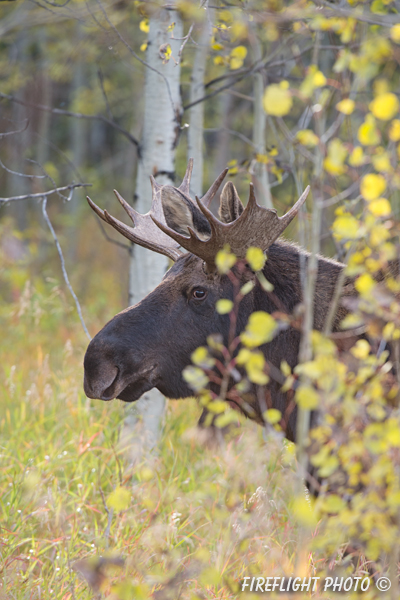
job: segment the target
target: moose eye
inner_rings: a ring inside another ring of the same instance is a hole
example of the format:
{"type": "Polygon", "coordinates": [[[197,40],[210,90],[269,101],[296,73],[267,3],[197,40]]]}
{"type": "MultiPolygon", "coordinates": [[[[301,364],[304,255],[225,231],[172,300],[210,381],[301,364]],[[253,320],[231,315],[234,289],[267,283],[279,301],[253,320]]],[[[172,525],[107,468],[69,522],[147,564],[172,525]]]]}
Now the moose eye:
{"type": "Polygon", "coordinates": [[[192,297],[197,300],[202,300],[206,297],[207,293],[203,288],[196,288],[192,290],[192,297]]]}

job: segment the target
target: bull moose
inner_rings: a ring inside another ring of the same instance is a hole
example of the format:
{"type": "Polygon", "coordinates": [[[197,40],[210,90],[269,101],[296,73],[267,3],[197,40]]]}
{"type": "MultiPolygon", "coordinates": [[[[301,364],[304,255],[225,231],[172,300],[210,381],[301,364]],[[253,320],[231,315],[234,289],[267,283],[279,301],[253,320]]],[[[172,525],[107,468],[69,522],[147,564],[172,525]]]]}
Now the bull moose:
{"type": "MultiPolygon", "coordinates": [[[[268,252],[263,274],[274,287],[274,294],[268,294],[260,285],[256,276],[247,269],[243,277],[253,278],[255,285],[240,304],[237,322],[237,333],[244,331],[249,315],[254,311],[275,312],[278,304],[290,313],[302,302],[301,255],[308,262],[309,254],[298,246],[278,238],[296,215],[307,197],[309,187],[284,216],[278,217],[276,210],[264,208],[258,205],[251,184],[248,204],[244,207],[232,183],[226,183],[220,196],[219,219],[208,209],[228,170],[223,171],[203,197],[194,202],[189,193],[190,180],[193,164],[191,159],[182,183],[179,187],[160,185],[152,178],[152,208],[146,215],[139,214],[116,192],[116,196],[136,226],[129,227],[101,209],[88,197],[88,202],[97,215],[131,241],[170,258],[174,263],[158,286],[142,301],[116,315],[90,342],[84,360],[84,388],[87,396],[107,401],[116,398],[132,403],[155,386],[167,397],[176,399],[191,396],[192,391],[182,376],[182,371],[191,361],[191,355],[197,347],[206,345],[209,334],[220,334],[227,343],[230,318],[217,312],[215,306],[217,299],[233,297],[232,284],[228,276],[218,273],[215,263],[216,254],[227,244],[238,258],[244,258],[249,247],[254,246],[268,252]]],[[[319,255],[314,304],[314,329],[321,330],[334,293],[336,281],[344,265],[319,255]]],[[[288,327],[262,348],[267,363],[279,369],[283,359],[293,368],[298,362],[300,331],[294,327],[288,327]]],[[[281,391],[281,382],[271,378],[267,388],[272,406],[284,413],[288,400],[287,394],[281,391]]],[[[293,410],[287,423],[286,434],[289,439],[295,440],[297,410],[293,410]]],[[[332,327],[337,331],[345,310],[340,306],[332,327]]],[[[262,420],[262,413],[255,398],[253,409],[256,420],[262,420]]]]}

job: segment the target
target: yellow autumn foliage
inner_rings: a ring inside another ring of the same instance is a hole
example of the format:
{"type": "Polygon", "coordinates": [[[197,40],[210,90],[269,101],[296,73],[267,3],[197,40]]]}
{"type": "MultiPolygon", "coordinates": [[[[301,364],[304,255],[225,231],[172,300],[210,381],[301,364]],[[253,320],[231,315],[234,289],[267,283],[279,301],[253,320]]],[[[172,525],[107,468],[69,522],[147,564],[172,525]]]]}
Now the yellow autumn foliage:
{"type": "Polygon", "coordinates": [[[279,84],[272,84],[267,87],[264,94],[263,103],[265,112],[270,115],[280,117],[287,115],[290,111],[293,103],[291,94],[286,83],[288,82],[282,82],[279,84]]]}

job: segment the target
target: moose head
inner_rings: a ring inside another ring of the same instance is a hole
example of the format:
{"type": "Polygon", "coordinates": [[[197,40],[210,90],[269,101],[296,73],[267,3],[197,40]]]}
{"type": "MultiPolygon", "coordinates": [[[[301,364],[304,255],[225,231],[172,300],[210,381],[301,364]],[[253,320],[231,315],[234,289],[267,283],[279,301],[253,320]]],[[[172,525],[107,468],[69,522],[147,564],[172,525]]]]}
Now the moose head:
{"type": "MultiPolygon", "coordinates": [[[[142,394],[154,387],[169,398],[184,398],[193,394],[182,376],[182,371],[191,361],[191,354],[197,347],[206,345],[209,334],[220,334],[226,343],[229,330],[229,316],[218,314],[215,308],[216,300],[233,297],[233,287],[229,277],[218,273],[215,262],[217,253],[227,245],[238,258],[244,258],[249,247],[256,246],[269,253],[263,272],[274,287],[274,295],[267,294],[258,283],[256,276],[247,269],[244,276],[248,279],[254,277],[255,286],[240,304],[237,322],[237,334],[245,328],[249,315],[259,309],[271,313],[283,305],[289,314],[302,299],[300,276],[300,254],[304,254],[307,262],[308,254],[297,246],[277,239],[296,215],[307,197],[309,186],[285,216],[278,217],[276,210],[263,208],[257,204],[252,184],[246,208],[242,203],[232,183],[226,183],[220,197],[219,220],[208,209],[228,170],[223,171],[203,197],[193,202],[189,192],[190,180],[193,164],[191,159],[182,183],[179,187],[157,184],[152,177],[152,205],[149,213],[140,216],[116,191],[116,196],[134,223],[134,227],[129,227],[98,207],[88,197],[88,202],[97,215],[134,243],[169,257],[174,263],[158,286],[142,301],[116,315],[90,342],[84,361],[85,374],[84,387],[87,397],[105,400],[118,398],[128,402],[136,401],[142,394]]],[[[315,327],[320,330],[342,265],[320,257],[316,290],[315,327]]],[[[284,359],[293,367],[297,364],[300,336],[296,329],[288,328],[262,348],[268,362],[278,369],[284,359]]],[[[271,379],[269,390],[274,407],[284,411],[287,396],[280,391],[281,383],[271,379]]],[[[293,438],[295,427],[293,421],[287,435],[293,438]]]]}

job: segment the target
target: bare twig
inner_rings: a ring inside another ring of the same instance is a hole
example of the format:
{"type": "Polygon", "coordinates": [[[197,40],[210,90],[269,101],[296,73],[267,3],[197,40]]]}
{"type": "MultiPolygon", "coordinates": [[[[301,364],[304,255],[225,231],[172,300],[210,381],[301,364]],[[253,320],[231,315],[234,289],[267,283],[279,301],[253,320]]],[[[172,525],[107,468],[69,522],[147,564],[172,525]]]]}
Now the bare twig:
{"type": "Polygon", "coordinates": [[[362,22],[387,27],[391,27],[396,24],[400,23],[399,19],[393,14],[387,15],[387,17],[383,15],[379,18],[376,17],[379,15],[363,12],[362,13],[356,10],[350,10],[335,4],[329,2],[325,0],[311,0],[318,7],[324,7],[329,10],[325,11],[321,11],[317,14],[326,14],[329,16],[333,14],[349,17],[362,22]]]}
{"type": "Polygon", "coordinates": [[[234,130],[227,128],[206,128],[205,127],[204,132],[218,132],[223,131],[229,133],[229,134],[237,137],[250,146],[255,149],[255,146],[253,142],[243,134],[234,130]]]}
{"type": "Polygon", "coordinates": [[[23,101],[11,95],[5,94],[0,92],[0,98],[6,99],[21,105],[34,108],[38,110],[50,112],[53,114],[72,117],[80,119],[99,120],[107,124],[117,130],[139,149],[140,147],[138,140],[116,122],[102,115],[89,115],[65,110],[39,104],[30,103],[30,102],[23,101]]]}
{"type": "Polygon", "coordinates": [[[16,175],[20,177],[23,177],[31,179],[46,179],[48,175],[42,175],[26,174],[19,172],[14,171],[5,166],[4,163],[3,163],[0,158],[0,166],[7,172],[13,175],[16,175]]]}
{"type": "Polygon", "coordinates": [[[350,186],[338,194],[327,200],[323,202],[323,208],[326,208],[331,206],[346,199],[356,191],[358,190],[359,186],[360,185],[358,180],[354,182],[350,185],[350,186]]]}
{"type": "Polygon", "coordinates": [[[100,0],[96,0],[103,14],[106,21],[110,27],[116,34],[120,40],[130,52],[132,56],[147,68],[153,71],[159,75],[164,81],[167,88],[168,93],[172,108],[174,114],[176,114],[176,108],[173,99],[168,79],[165,75],[141,58],[126,41],[116,27],[112,23],[109,18],[100,0]]]}
{"type": "Polygon", "coordinates": [[[22,129],[9,132],[6,132],[0,133],[0,139],[1,139],[8,136],[17,134],[22,133],[26,130],[29,125],[29,120],[27,119],[25,119],[26,122],[23,128],[22,129]]]}
{"type": "Polygon", "coordinates": [[[0,196],[0,204],[4,204],[8,203],[12,201],[17,201],[35,198],[44,198],[56,193],[67,190],[72,190],[79,187],[89,187],[93,184],[83,183],[74,183],[67,186],[64,186],[53,189],[46,192],[24,194],[24,195],[2,198],[0,196]]]}
{"type": "Polygon", "coordinates": [[[70,283],[66,269],[65,262],[61,247],[58,239],[54,229],[50,220],[46,209],[47,205],[47,197],[44,197],[42,203],[42,210],[43,216],[49,228],[55,242],[58,253],[60,259],[63,276],[66,284],[75,302],[79,318],[81,322],[83,328],[90,341],[92,339],[85,324],[82,313],[79,301],[70,283]]]}
{"type": "Polygon", "coordinates": [[[99,217],[96,216],[96,221],[98,224],[106,240],[112,243],[129,251],[131,250],[131,246],[127,244],[122,243],[109,237],[105,229],[102,224],[102,222],[99,217]]]}
{"type": "MultiPolygon", "coordinates": [[[[188,41],[193,31],[194,25],[195,24],[192,24],[189,29],[188,34],[184,37],[182,39],[183,41],[180,47],[178,54],[178,59],[177,64],[179,64],[180,63],[182,59],[182,55],[184,48],[188,41]]],[[[174,38],[172,34],[172,39],[176,39],[178,38],[174,38]]]]}

